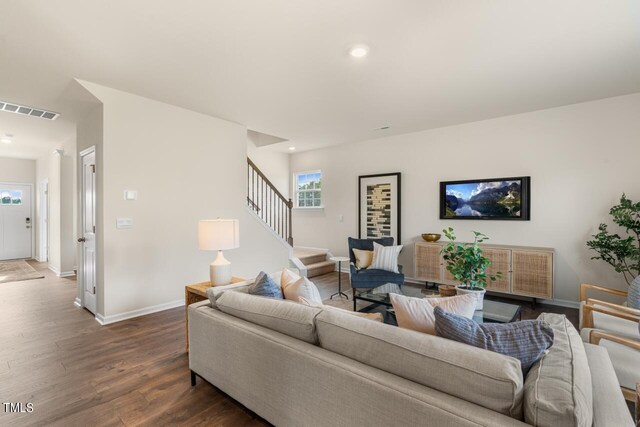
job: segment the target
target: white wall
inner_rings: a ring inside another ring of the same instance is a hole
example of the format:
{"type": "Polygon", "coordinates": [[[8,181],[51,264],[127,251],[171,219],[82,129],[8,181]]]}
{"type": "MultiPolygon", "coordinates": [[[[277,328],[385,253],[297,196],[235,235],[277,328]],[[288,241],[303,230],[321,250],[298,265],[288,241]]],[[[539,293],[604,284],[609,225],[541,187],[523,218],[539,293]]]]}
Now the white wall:
{"type": "MultiPolygon", "coordinates": [[[[99,185],[99,213],[103,218],[98,223],[98,249],[104,258],[98,286],[103,288],[103,294],[97,293],[103,300],[97,311],[108,321],[182,303],[184,298],[184,285],[208,280],[208,265],[216,255],[211,252],[199,251],[197,245],[197,220],[220,217],[240,219],[240,249],[225,251],[225,257],[231,261],[234,276],[252,277],[261,270],[275,271],[288,264],[288,251],[248,211],[246,205],[246,167],[247,145],[246,128],[233,123],[87,82],[80,83],[103,103],[102,138],[97,167],[102,170],[99,185]],[[133,218],[133,229],[115,229],[118,217],[133,218]],[[137,190],[138,201],[125,201],[123,195],[124,190],[137,190]]],[[[89,144],[78,132],[78,151],[89,144]]]]}
{"type": "Polygon", "coordinates": [[[0,182],[21,183],[34,184],[36,175],[36,164],[34,160],[24,159],[19,159],[0,157],[0,182]]]}
{"type": "Polygon", "coordinates": [[[448,226],[454,227],[461,239],[469,238],[471,229],[490,235],[490,243],[551,247],[556,249],[555,299],[577,301],[579,284],[583,282],[601,283],[611,287],[627,288],[624,282],[605,262],[589,260],[593,253],[587,250],[584,242],[596,231],[599,223],[608,220],[608,211],[624,192],[633,199],[640,200],[640,181],[638,177],[638,161],[640,157],[640,93],[490,120],[344,145],[292,155],[291,172],[318,169],[323,171],[323,193],[325,210],[295,211],[293,233],[298,245],[330,248],[335,255],[347,255],[347,236],[357,236],[357,188],[359,175],[393,172],[402,172],[402,243],[407,245],[400,257],[408,277],[413,276],[413,243],[425,232],[438,232],[448,226]],[[528,176],[532,178],[532,204],[531,221],[455,221],[439,220],[439,181],[517,176],[528,176]],[[344,215],[344,222],[339,222],[338,215],[344,215]]]}

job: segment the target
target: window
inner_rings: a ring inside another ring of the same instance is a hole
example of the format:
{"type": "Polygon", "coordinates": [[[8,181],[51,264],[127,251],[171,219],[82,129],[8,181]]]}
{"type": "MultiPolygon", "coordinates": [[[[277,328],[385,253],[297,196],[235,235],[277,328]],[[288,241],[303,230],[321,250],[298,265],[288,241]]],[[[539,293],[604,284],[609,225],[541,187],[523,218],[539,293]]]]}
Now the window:
{"type": "Polygon", "coordinates": [[[295,173],[295,206],[300,208],[317,207],[322,207],[321,191],[322,177],[321,171],[315,171],[311,172],[303,172],[295,173]]]}
{"type": "Polygon", "coordinates": [[[4,190],[0,189],[0,205],[22,205],[22,191],[14,190],[4,190]]]}

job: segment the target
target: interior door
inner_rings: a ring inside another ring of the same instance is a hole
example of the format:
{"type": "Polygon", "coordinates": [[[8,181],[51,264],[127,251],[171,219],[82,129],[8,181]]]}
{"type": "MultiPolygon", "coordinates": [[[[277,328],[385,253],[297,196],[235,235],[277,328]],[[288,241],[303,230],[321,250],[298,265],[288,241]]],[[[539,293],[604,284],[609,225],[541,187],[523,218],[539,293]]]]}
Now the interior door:
{"type": "Polygon", "coordinates": [[[82,205],[82,235],[78,240],[82,245],[82,272],[81,279],[83,283],[84,307],[95,314],[96,312],[96,244],[95,240],[96,226],[96,209],[95,150],[82,155],[82,187],[81,191],[82,205]]]}
{"type": "Polygon", "coordinates": [[[32,232],[31,195],[32,187],[28,184],[6,184],[0,183],[0,260],[28,258],[32,258],[32,232]]]}

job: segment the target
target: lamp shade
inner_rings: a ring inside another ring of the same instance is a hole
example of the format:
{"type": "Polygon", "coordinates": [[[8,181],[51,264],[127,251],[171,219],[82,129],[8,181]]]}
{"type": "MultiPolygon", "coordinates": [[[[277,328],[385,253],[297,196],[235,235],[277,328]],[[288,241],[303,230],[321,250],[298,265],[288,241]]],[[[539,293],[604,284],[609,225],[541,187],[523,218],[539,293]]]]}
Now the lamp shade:
{"type": "Polygon", "coordinates": [[[199,250],[223,250],[239,248],[239,221],[236,219],[216,219],[214,220],[200,220],[198,226],[199,250]]]}

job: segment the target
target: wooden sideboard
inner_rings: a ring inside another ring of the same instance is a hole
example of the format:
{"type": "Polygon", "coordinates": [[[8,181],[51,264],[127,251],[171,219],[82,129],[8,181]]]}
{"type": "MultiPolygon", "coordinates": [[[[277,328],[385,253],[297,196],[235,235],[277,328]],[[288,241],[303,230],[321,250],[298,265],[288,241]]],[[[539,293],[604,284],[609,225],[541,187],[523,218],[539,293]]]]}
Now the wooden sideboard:
{"type": "MultiPolygon", "coordinates": [[[[503,276],[494,282],[488,281],[487,291],[537,298],[548,299],[553,299],[554,261],[554,249],[550,248],[529,247],[481,244],[485,256],[491,260],[491,264],[487,271],[491,275],[499,271],[503,276]]],[[[448,242],[416,242],[414,254],[414,277],[419,280],[441,284],[459,285],[447,270],[440,251],[448,242]]]]}

